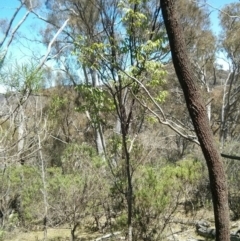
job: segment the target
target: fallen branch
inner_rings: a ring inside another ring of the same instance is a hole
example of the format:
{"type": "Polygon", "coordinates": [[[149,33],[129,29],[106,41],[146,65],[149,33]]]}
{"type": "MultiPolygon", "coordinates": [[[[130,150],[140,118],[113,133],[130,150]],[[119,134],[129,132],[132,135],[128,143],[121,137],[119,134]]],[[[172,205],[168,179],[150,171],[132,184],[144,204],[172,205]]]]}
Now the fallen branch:
{"type": "Polygon", "coordinates": [[[106,240],[115,236],[116,237],[117,235],[121,241],[122,240],[126,240],[125,239],[124,237],[119,237],[119,236],[121,233],[119,230],[118,232],[110,233],[100,237],[93,240],[91,241],[102,241],[106,240]]]}

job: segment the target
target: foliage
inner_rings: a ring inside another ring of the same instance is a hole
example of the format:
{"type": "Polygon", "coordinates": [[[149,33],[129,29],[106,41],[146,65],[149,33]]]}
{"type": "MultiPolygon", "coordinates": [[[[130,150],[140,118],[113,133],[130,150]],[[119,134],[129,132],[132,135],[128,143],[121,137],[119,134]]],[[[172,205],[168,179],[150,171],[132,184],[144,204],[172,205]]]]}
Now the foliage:
{"type": "Polygon", "coordinates": [[[56,95],[52,96],[52,97],[50,105],[49,110],[50,117],[54,118],[59,119],[57,118],[58,116],[66,107],[65,105],[67,101],[67,98],[62,96],[56,95]]]}
{"type": "Polygon", "coordinates": [[[94,87],[90,85],[78,85],[77,89],[81,94],[85,102],[81,104],[82,105],[76,107],[75,110],[80,111],[88,111],[90,114],[92,123],[97,123],[105,121],[103,120],[105,119],[101,116],[103,115],[113,111],[114,109],[114,105],[113,101],[110,97],[106,91],[101,88],[97,87],[94,87]]]}
{"type": "MultiPolygon", "coordinates": [[[[237,160],[229,160],[227,161],[226,162],[226,172],[228,177],[229,195],[229,207],[231,212],[231,216],[232,220],[237,220],[240,218],[239,214],[240,208],[239,202],[240,198],[240,194],[238,190],[240,188],[238,188],[240,183],[239,166],[239,161],[237,160]]],[[[228,150],[229,155],[238,156],[239,154],[239,145],[237,140],[237,142],[233,141],[229,142],[226,142],[225,146],[225,150],[228,150]]]]}
{"type": "MultiPolygon", "coordinates": [[[[160,1],[125,0],[87,1],[60,0],[46,2],[46,9],[37,6],[33,11],[46,11],[46,27],[41,33],[43,43],[47,46],[63,21],[69,18],[68,25],[51,48],[55,66],[48,67],[48,71],[36,71],[36,65],[32,63],[10,63],[5,59],[1,59],[1,83],[7,84],[9,92],[4,101],[4,111],[0,110],[2,123],[0,129],[0,178],[2,182],[0,193],[4,200],[5,224],[3,232],[8,225],[29,227],[42,225],[44,208],[42,174],[39,163],[39,148],[43,152],[45,165],[48,218],[48,224],[52,226],[70,225],[72,230],[79,225],[88,226],[92,230],[104,231],[116,229],[126,229],[129,222],[128,210],[132,210],[133,239],[138,240],[157,240],[163,236],[169,221],[174,215],[179,201],[198,201],[209,194],[209,183],[202,163],[185,156],[200,156],[198,147],[188,139],[178,135],[168,128],[159,124],[157,115],[161,113],[164,120],[185,133],[195,134],[185,107],[183,94],[176,80],[169,53],[169,45],[160,10],[160,1]],[[18,107],[15,103],[20,103],[25,122],[23,136],[19,137],[18,107]],[[19,213],[14,211],[13,220],[9,218],[11,202],[17,196],[21,202],[19,213]],[[98,153],[97,136],[104,144],[104,154],[98,153]],[[18,152],[18,141],[24,139],[24,152],[18,152]],[[40,99],[30,98],[21,98],[38,91],[40,99]],[[25,157],[26,161],[20,166],[20,155],[25,157]],[[16,98],[16,93],[20,93],[20,98],[16,98]],[[48,89],[53,83],[57,86],[48,89]],[[47,88],[40,91],[41,85],[47,88]],[[149,109],[158,114],[149,113],[149,109]],[[132,204],[128,201],[131,195],[132,204]],[[43,140],[39,142],[39,134],[43,140]]],[[[177,2],[179,13],[192,66],[206,104],[211,102],[211,124],[216,138],[224,132],[225,150],[238,156],[239,116],[238,108],[239,96],[238,74],[239,62],[239,46],[237,37],[240,27],[238,18],[229,18],[229,15],[236,15],[239,7],[237,3],[226,6],[220,14],[220,19],[223,30],[219,38],[210,30],[209,9],[197,2],[181,0],[177,2]],[[227,52],[232,72],[220,69],[216,58],[218,49],[217,40],[222,51],[227,52]],[[222,82],[227,87],[223,90],[222,82]],[[226,94],[226,102],[222,99],[226,94]]],[[[238,168],[235,162],[226,162],[230,190],[231,208],[235,218],[239,218],[238,168]]]]}
{"type": "Polygon", "coordinates": [[[63,172],[66,173],[72,173],[79,172],[79,169],[86,169],[87,167],[91,169],[91,167],[97,168],[101,168],[105,165],[101,157],[97,155],[96,150],[94,149],[86,143],[82,143],[81,145],[75,143],[71,143],[73,144],[68,145],[64,152],[62,156],[62,164],[63,172]]]}
{"type": "MultiPolygon", "coordinates": [[[[68,222],[72,225],[81,222],[84,217],[90,212],[89,208],[95,203],[95,200],[100,199],[101,195],[98,194],[100,185],[102,192],[105,184],[99,180],[104,163],[100,159],[92,148],[84,144],[80,146],[71,144],[66,148],[63,154],[62,168],[58,167],[46,168],[48,202],[49,208],[50,206],[48,221],[54,225],[68,222]],[[98,181],[99,185],[95,185],[98,181]],[[56,200],[56,195],[59,198],[56,200]]],[[[8,198],[10,197],[21,196],[20,202],[16,208],[14,205],[15,218],[8,219],[8,225],[18,225],[23,222],[30,227],[35,224],[40,224],[43,219],[42,215],[44,207],[44,202],[42,194],[43,186],[41,176],[41,170],[36,167],[23,165],[18,167],[8,168],[2,174],[2,183],[1,192],[3,195],[7,193],[6,205],[4,210],[7,214],[9,206],[8,198]],[[34,207],[38,202],[38,208],[34,207]]]]}
{"type": "Polygon", "coordinates": [[[136,187],[134,199],[135,204],[134,207],[134,226],[136,227],[135,236],[135,240],[159,240],[165,228],[168,221],[168,217],[174,216],[179,201],[184,195],[189,186],[194,187],[201,178],[201,164],[199,161],[189,160],[183,160],[175,164],[166,165],[166,167],[142,166],[137,174],[135,187],[136,187]],[[166,221],[162,220],[166,218],[166,221]]]}
{"type": "MultiPolygon", "coordinates": [[[[10,167],[6,168],[5,172],[1,173],[3,182],[2,183],[1,193],[4,195],[9,194],[5,197],[4,204],[5,202],[4,211],[6,215],[9,211],[9,209],[16,213],[15,219],[14,223],[20,223],[24,222],[25,224],[30,223],[41,213],[41,201],[42,197],[41,188],[42,188],[41,179],[38,171],[36,168],[29,166],[19,166],[17,167],[10,167]],[[35,203],[39,203],[38,208],[35,207],[35,203]]],[[[13,222],[13,220],[9,220],[9,224],[13,222]]]]}
{"type": "Polygon", "coordinates": [[[36,91],[38,90],[41,85],[42,81],[42,71],[41,71],[37,69],[35,64],[31,63],[26,63],[22,64],[16,63],[8,66],[9,67],[4,66],[1,70],[1,83],[7,87],[9,92],[10,91],[14,91],[21,92],[23,95],[29,92],[36,91]]]}
{"type": "Polygon", "coordinates": [[[4,239],[5,231],[1,229],[0,230],[0,240],[3,241],[4,239]]]}

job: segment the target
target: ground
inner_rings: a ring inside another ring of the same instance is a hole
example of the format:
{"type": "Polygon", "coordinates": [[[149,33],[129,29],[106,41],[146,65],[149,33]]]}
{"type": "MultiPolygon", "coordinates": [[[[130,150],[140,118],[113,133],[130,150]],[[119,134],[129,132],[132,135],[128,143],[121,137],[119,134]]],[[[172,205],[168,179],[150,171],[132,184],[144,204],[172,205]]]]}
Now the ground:
{"type": "MultiPolygon", "coordinates": [[[[179,212],[172,220],[169,226],[168,230],[166,230],[166,240],[173,241],[196,241],[205,240],[204,238],[197,235],[195,231],[195,223],[200,220],[207,220],[214,229],[214,220],[212,211],[207,209],[203,209],[186,215],[182,212],[179,212]]],[[[7,233],[3,240],[6,241],[38,241],[43,240],[43,231],[21,232],[17,229],[12,232],[7,233]]],[[[56,229],[48,228],[48,241],[70,241],[70,228],[54,228],[56,229]]],[[[79,231],[77,233],[78,240],[85,241],[91,241],[95,240],[99,237],[105,236],[104,234],[89,232],[79,231]]],[[[235,232],[240,229],[240,219],[239,221],[231,222],[231,232],[235,232]]],[[[106,238],[101,240],[107,240],[106,238]]],[[[120,240],[119,238],[115,240],[120,240]]]]}

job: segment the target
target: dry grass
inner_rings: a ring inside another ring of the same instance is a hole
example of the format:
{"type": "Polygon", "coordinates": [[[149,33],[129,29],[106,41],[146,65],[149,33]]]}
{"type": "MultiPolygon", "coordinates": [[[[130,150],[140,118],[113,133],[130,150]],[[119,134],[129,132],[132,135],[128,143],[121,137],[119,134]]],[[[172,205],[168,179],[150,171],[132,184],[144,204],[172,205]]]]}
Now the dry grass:
{"type": "MultiPolygon", "coordinates": [[[[22,233],[22,232],[16,230],[14,233],[7,233],[4,239],[4,241],[42,241],[44,237],[44,235],[43,231],[34,231],[22,233]]],[[[66,241],[71,240],[70,237],[70,229],[66,228],[53,229],[49,228],[47,233],[48,241],[66,241]]],[[[77,233],[78,238],[83,241],[86,240],[91,240],[100,235],[96,233],[89,234],[91,233],[80,232],[82,233],[77,233]]]]}
{"type": "MultiPolygon", "coordinates": [[[[165,240],[185,241],[190,239],[201,240],[205,240],[196,234],[195,222],[201,220],[205,220],[209,222],[212,228],[214,228],[214,222],[213,211],[208,208],[204,208],[202,209],[187,215],[184,212],[184,210],[180,209],[171,222],[168,227],[165,231],[165,240]]],[[[3,240],[6,241],[43,241],[43,231],[37,231],[25,232],[25,233],[21,231],[16,229],[11,233],[7,233],[3,240]]],[[[49,227],[48,232],[48,241],[70,241],[70,228],[58,228],[54,229],[49,227]]],[[[77,240],[86,241],[93,240],[104,235],[96,232],[94,233],[87,232],[80,228],[77,233],[76,231],[77,240]]],[[[231,222],[231,232],[235,232],[240,229],[240,220],[235,222],[231,222]]]]}
{"type": "MultiPolygon", "coordinates": [[[[7,237],[3,240],[10,241],[38,241],[43,240],[44,236],[44,235],[43,231],[35,231],[23,233],[16,231],[13,232],[15,233],[7,233],[6,235],[7,237]]],[[[48,236],[49,240],[70,240],[70,229],[48,229],[48,236]]]]}

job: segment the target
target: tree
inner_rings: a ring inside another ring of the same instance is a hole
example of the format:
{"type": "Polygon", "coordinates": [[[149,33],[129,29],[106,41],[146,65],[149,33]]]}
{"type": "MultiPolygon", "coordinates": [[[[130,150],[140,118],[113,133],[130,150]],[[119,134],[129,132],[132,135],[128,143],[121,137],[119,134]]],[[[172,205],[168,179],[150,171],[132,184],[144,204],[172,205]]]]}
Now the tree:
{"type": "Polygon", "coordinates": [[[200,94],[195,85],[194,81],[194,77],[187,54],[185,42],[184,42],[182,29],[178,19],[178,16],[176,6],[172,0],[161,0],[162,12],[170,44],[173,62],[177,76],[183,90],[189,113],[193,122],[194,127],[200,143],[201,148],[207,163],[212,194],[216,229],[216,240],[221,241],[230,240],[228,204],[228,195],[226,179],[224,172],[223,164],[221,160],[220,155],[214,143],[213,137],[204,103],[201,98],[200,94]]]}
{"type": "Polygon", "coordinates": [[[222,147],[223,148],[226,141],[239,141],[238,130],[238,126],[240,118],[239,112],[237,111],[240,99],[239,82],[239,72],[240,62],[239,55],[240,51],[237,37],[240,30],[240,23],[238,13],[239,15],[240,3],[232,3],[224,7],[219,15],[222,31],[220,35],[220,47],[223,53],[225,53],[227,56],[226,60],[228,63],[229,68],[227,72],[228,74],[224,81],[222,104],[220,120],[220,139],[222,147]]]}
{"type": "MultiPolygon", "coordinates": [[[[52,24],[46,32],[49,33],[49,29],[57,26],[59,22],[71,15],[70,28],[65,33],[69,44],[75,42],[75,53],[83,69],[86,86],[81,86],[78,89],[79,93],[84,93],[85,97],[90,93],[92,94],[88,107],[89,120],[93,122],[93,129],[101,129],[97,126],[103,121],[101,114],[106,106],[106,97],[110,96],[114,112],[114,118],[116,118],[116,128],[118,136],[115,134],[112,135],[121,147],[121,153],[117,157],[118,151],[111,146],[106,148],[107,159],[113,169],[113,160],[123,170],[121,175],[115,173],[114,179],[117,184],[122,183],[118,187],[124,195],[127,201],[128,214],[129,238],[131,240],[132,207],[134,204],[134,188],[132,185],[132,178],[135,171],[133,167],[133,163],[131,150],[144,123],[144,115],[146,107],[142,108],[137,105],[136,98],[142,98],[141,84],[145,83],[150,86],[151,92],[155,94],[156,83],[161,84],[164,74],[159,70],[163,67],[157,61],[163,60],[168,52],[168,44],[165,37],[165,32],[163,28],[160,13],[160,5],[154,1],[144,2],[138,1],[127,1],[123,2],[117,1],[96,1],[89,4],[85,1],[64,1],[58,15],[51,11],[59,6],[59,2],[52,1],[51,10],[47,21],[52,24]],[[97,77],[104,86],[96,86],[96,81],[97,77]],[[89,14],[93,14],[94,18],[89,21],[89,14]],[[155,75],[158,69],[158,77],[155,75]],[[134,79],[138,79],[137,85],[134,79]],[[153,83],[155,80],[155,88],[153,83]]],[[[194,49],[194,42],[191,37],[194,30],[190,28],[185,31],[189,33],[189,49],[194,49]]],[[[55,45],[56,53],[66,54],[66,52],[56,51],[61,50],[66,40],[62,40],[55,45]]],[[[154,96],[160,103],[164,98],[164,91],[159,87],[160,96],[154,96]]],[[[163,113],[163,123],[175,128],[168,122],[163,113]]],[[[193,15],[198,11],[197,6],[193,5],[193,15]]],[[[195,40],[198,37],[201,27],[198,26],[198,34],[193,35],[195,40]]],[[[80,82],[73,79],[73,84],[80,82]]],[[[144,102],[149,97],[143,97],[144,102]]],[[[200,14],[203,20],[205,15],[200,14]]],[[[194,23],[198,24],[197,20],[194,23]]]]}
{"type": "MultiPolygon", "coordinates": [[[[160,9],[159,2],[156,6],[154,0],[148,3],[136,1],[129,1],[123,2],[116,0],[110,0],[108,1],[64,1],[62,10],[60,11],[63,16],[67,14],[71,15],[69,34],[66,34],[68,39],[75,44],[75,53],[82,68],[85,79],[84,78],[85,85],[80,85],[77,89],[79,93],[82,93],[88,103],[85,110],[89,117],[96,135],[96,143],[102,143],[102,145],[96,145],[99,154],[101,154],[101,149],[105,149],[106,158],[114,174],[114,184],[125,198],[127,205],[127,211],[128,215],[127,222],[129,233],[129,240],[132,240],[132,227],[134,194],[132,181],[134,171],[131,151],[137,136],[143,128],[145,109],[136,103],[134,95],[131,93],[137,94],[141,92],[141,88],[133,80],[123,73],[123,71],[129,71],[136,77],[141,77],[146,83],[152,76],[155,81],[149,81],[149,85],[154,82],[161,82],[161,78],[165,72],[157,69],[162,65],[156,61],[161,58],[160,54],[154,55],[160,47],[162,41],[156,40],[156,36],[162,34],[162,24],[160,20],[160,9]],[[110,117],[115,119],[115,125],[111,132],[111,140],[112,146],[104,147],[104,135],[102,127],[107,126],[108,120],[102,115],[111,111],[110,117]],[[113,145],[120,146],[120,150],[115,149],[113,145]]],[[[53,26],[57,25],[61,15],[56,16],[55,12],[52,12],[49,19],[53,26]]],[[[159,93],[159,101],[164,98],[165,91],[159,93]]],[[[58,3],[56,2],[51,5],[52,11],[58,3]]],[[[77,109],[83,109],[81,105],[77,109]]],[[[60,42],[59,45],[64,44],[60,42]]]]}
{"type": "MultiPolygon", "coordinates": [[[[33,159],[41,161],[43,190],[44,208],[45,210],[43,220],[44,224],[45,240],[47,237],[47,221],[48,209],[45,173],[45,166],[43,158],[41,143],[42,142],[41,131],[46,129],[42,126],[42,104],[39,108],[39,102],[31,96],[33,92],[37,91],[41,81],[42,81],[42,75],[41,70],[49,54],[52,45],[67,23],[68,19],[58,31],[48,45],[48,50],[43,59],[38,65],[30,64],[18,64],[9,66],[3,65],[9,47],[13,40],[14,36],[21,25],[25,20],[32,9],[32,6],[29,6],[30,9],[12,32],[11,34],[10,32],[12,25],[19,11],[27,2],[21,2],[21,5],[17,9],[6,28],[3,39],[0,44],[0,47],[6,47],[1,58],[1,83],[4,83],[8,88],[8,98],[4,96],[3,100],[6,104],[2,110],[3,114],[1,117],[1,128],[6,123],[6,128],[0,130],[4,134],[2,138],[4,145],[7,138],[8,144],[7,146],[1,145],[1,159],[3,155],[9,161],[4,163],[4,170],[1,174],[3,179],[6,170],[10,172],[10,174],[13,168],[13,177],[16,173],[16,186],[20,186],[17,190],[13,190],[13,194],[6,192],[2,201],[1,199],[1,215],[8,220],[9,208],[11,208],[17,212],[19,221],[24,226],[26,213],[24,213],[23,204],[31,195],[21,195],[25,191],[24,181],[25,183],[25,167],[20,166],[25,164],[26,159],[33,159]],[[27,118],[28,112],[28,105],[33,105],[32,112],[32,116],[31,120],[27,118]],[[13,201],[7,201],[12,197],[9,195],[14,195],[13,201]],[[14,168],[8,167],[14,164],[14,168]],[[6,46],[3,45],[8,40],[6,46]],[[38,152],[38,157],[36,156],[36,152],[38,152]],[[35,146],[36,150],[32,150],[35,146]],[[37,110],[34,112],[34,107],[37,110]],[[18,162],[22,165],[17,165],[18,162]]],[[[4,194],[6,186],[1,190],[4,194]]],[[[12,179],[7,181],[12,184],[12,179]]],[[[33,188],[35,194],[37,193],[35,188],[33,188]]]]}
{"type": "Polygon", "coordinates": [[[210,93],[214,84],[215,80],[215,72],[217,67],[215,62],[217,46],[216,42],[216,38],[213,33],[210,27],[210,13],[208,9],[202,5],[200,8],[198,3],[193,1],[189,1],[185,2],[179,1],[178,6],[180,10],[180,14],[179,18],[183,29],[185,42],[187,47],[188,55],[194,72],[197,76],[197,81],[203,88],[203,94],[208,97],[205,97],[206,101],[208,117],[211,121],[211,108],[210,93]]]}
{"type": "Polygon", "coordinates": [[[30,14],[30,10],[27,11],[23,17],[17,24],[15,28],[13,30],[13,24],[17,17],[19,13],[23,8],[25,3],[21,1],[19,1],[20,3],[19,5],[13,14],[10,20],[2,19],[0,22],[0,27],[5,30],[3,32],[3,37],[0,43],[1,54],[0,67],[2,67],[4,60],[7,55],[7,53],[9,50],[11,44],[17,32],[21,26],[30,14]]]}

